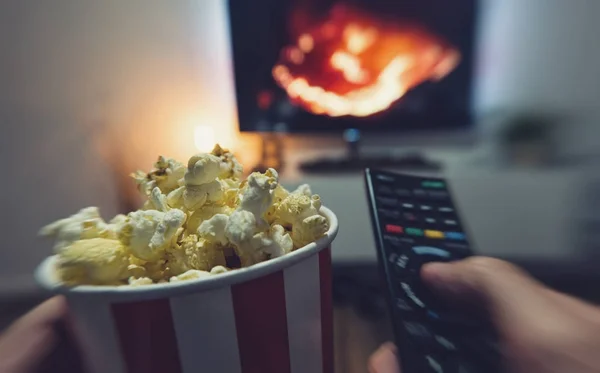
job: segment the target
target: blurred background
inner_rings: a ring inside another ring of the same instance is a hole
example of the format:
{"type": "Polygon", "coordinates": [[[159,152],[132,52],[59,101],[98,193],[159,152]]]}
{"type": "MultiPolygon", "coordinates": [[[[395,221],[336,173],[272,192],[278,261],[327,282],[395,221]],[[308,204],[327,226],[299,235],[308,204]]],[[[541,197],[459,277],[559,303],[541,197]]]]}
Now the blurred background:
{"type": "Polygon", "coordinates": [[[589,0],[426,0],[377,1],[355,0],[187,0],[27,1],[5,0],[0,3],[0,153],[4,160],[1,202],[7,209],[1,223],[3,242],[0,251],[0,303],[2,326],[43,297],[32,280],[32,269],[51,252],[51,245],[36,237],[39,227],[88,205],[99,206],[106,219],[137,204],[136,190],[128,174],[137,169],[149,169],[159,154],[186,160],[193,152],[210,150],[216,141],[234,151],[248,171],[270,167],[280,168],[282,183],[290,188],[306,182],[340,218],[341,228],[334,250],[338,371],[362,372],[369,352],[389,335],[375,264],[376,259],[361,172],[368,165],[447,177],[478,253],[521,263],[545,281],[581,296],[594,297],[581,289],[598,273],[600,185],[599,157],[600,149],[600,49],[597,42],[600,2],[589,0]]]}

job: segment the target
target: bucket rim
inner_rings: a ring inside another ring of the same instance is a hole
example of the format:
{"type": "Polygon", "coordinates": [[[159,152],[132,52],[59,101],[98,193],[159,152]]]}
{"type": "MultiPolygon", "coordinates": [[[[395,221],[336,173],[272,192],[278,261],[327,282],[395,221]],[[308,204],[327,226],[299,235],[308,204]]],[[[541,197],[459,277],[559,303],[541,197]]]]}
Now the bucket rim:
{"type": "Polygon", "coordinates": [[[33,274],[38,285],[45,290],[55,294],[62,294],[68,296],[106,297],[113,301],[129,301],[157,299],[196,293],[229,286],[266,276],[289,267],[329,247],[337,235],[339,227],[337,216],[329,209],[323,206],[320,213],[328,219],[329,228],[325,235],[316,241],[285,255],[247,267],[208,277],[198,279],[156,284],[132,286],[122,285],[118,286],[92,285],[67,286],[61,283],[57,277],[55,269],[57,255],[49,256],[40,263],[33,274]]]}

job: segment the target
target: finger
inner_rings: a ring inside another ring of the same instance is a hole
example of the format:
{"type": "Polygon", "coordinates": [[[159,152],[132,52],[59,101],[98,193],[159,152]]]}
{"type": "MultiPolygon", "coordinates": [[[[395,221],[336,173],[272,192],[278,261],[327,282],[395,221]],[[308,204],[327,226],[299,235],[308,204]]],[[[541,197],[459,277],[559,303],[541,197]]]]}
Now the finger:
{"type": "Polygon", "coordinates": [[[19,328],[27,326],[45,324],[53,324],[65,318],[68,312],[66,300],[61,296],[57,296],[47,300],[20,318],[10,327],[12,328],[19,328]]]}
{"type": "Polygon", "coordinates": [[[423,267],[422,278],[427,284],[439,292],[459,300],[469,300],[481,303],[487,310],[495,323],[503,325],[507,323],[524,325],[533,318],[548,314],[547,310],[555,307],[557,300],[544,286],[520,269],[510,263],[495,259],[480,257],[474,257],[465,260],[449,263],[430,263],[423,267]]]}
{"type": "Polygon", "coordinates": [[[57,297],[45,302],[16,321],[0,336],[0,372],[26,372],[35,371],[35,369],[49,354],[55,347],[58,340],[56,328],[56,324],[64,318],[66,314],[66,304],[63,298],[57,297]]]}
{"type": "Polygon", "coordinates": [[[389,342],[384,344],[370,357],[369,362],[368,369],[369,367],[369,373],[401,373],[400,367],[398,362],[397,351],[396,347],[393,343],[389,342]]]}

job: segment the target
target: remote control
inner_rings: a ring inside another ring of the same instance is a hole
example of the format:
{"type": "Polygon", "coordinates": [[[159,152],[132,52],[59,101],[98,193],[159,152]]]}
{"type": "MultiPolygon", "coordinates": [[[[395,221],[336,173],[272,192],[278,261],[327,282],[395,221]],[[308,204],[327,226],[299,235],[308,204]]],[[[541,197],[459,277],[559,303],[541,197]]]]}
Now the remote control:
{"type": "Polygon", "coordinates": [[[462,259],[472,255],[467,235],[456,210],[447,183],[444,179],[413,176],[367,169],[365,173],[367,191],[380,266],[386,282],[393,326],[403,373],[487,373],[500,371],[501,360],[494,331],[486,322],[460,312],[438,300],[421,281],[420,270],[426,262],[445,262],[462,259]]]}

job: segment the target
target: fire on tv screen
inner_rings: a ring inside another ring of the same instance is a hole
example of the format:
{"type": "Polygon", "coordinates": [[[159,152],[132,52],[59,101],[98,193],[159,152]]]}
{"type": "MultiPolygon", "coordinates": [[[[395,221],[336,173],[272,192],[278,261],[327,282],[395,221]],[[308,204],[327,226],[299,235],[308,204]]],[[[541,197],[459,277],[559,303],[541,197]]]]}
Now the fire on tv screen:
{"type": "Polygon", "coordinates": [[[229,9],[239,123],[241,131],[321,132],[357,128],[365,131],[392,132],[459,129],[471,126],[471,101],[477,5],[476,0],[346,0],[229,0],[229,9]]]}

